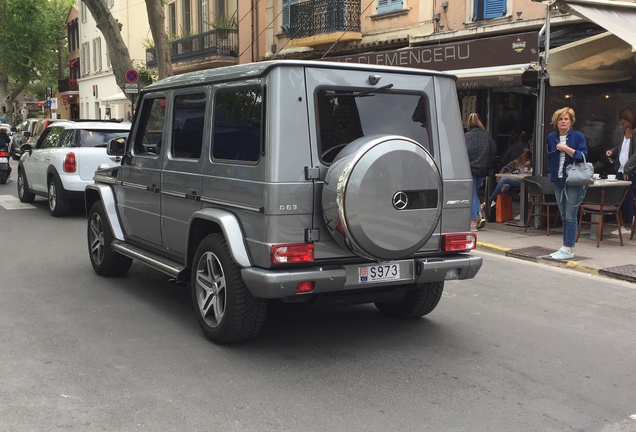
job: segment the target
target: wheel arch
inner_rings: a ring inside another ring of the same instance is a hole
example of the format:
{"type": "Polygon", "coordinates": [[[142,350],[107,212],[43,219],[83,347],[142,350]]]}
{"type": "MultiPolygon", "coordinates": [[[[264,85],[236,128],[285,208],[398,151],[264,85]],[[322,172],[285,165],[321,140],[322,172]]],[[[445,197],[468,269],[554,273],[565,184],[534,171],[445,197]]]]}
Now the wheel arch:
{"type": "Polygon", "coordinates": [[[125,240],[122,228],[117,214],[115,198],[111,187],[103,185],[88,185],[85,190],[85,205],[87,218],[90,218],[90,210],[97,201],[102,201],[110,227],[114,237],[118,240],[124,241],[125,240]]]}
{"type": "Polygon", "coordinates": [[[232,213],[224,210],[212,208],[207,208],[196,212],[191,216],[188,233],[186,262],[189,268],[192,266],[192,262],[198,246],[201,240],[207,235],[213,233],[222,233],[226,240],[231,255],[234,261],[241,267],[251,267],[252,265],[245,243],[242,229],[236,216],[232,213]]]}
{"type": "Polygon", "coordinates": [[[59,174],[57,170],[54,166],[50,165],[49,166],[47,169],[47,188],[48,186],[48,182],[52,177],[56,177],[60,179],[60,183],[61,183],[61,179],[59,174]]]}

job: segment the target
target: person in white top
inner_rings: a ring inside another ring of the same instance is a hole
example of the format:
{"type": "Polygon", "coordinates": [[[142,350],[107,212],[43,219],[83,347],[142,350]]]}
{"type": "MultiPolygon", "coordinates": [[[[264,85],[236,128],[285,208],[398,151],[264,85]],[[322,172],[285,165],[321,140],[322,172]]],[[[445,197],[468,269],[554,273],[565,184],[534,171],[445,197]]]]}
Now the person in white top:
{"type": "MultiPolygon", "coordinates": [[[[634,130],[636,127],[636,107],[629,106],[622,109],[619,113],[619,125],[624,129],[621,142],[615,147],[606,151],[606,155],[614,165],[614,169],[616,173],[617,179],[631,181],[632,185],[621,206],[621,211],[623,219],[622,234],[631,234],[634,215],[634,201],[632,197],[632,190],[636,182],[636,147],[634,143],[634,130]]],[[[619,236],[618,229],[611,232],[612,235],[619,236]]]]}

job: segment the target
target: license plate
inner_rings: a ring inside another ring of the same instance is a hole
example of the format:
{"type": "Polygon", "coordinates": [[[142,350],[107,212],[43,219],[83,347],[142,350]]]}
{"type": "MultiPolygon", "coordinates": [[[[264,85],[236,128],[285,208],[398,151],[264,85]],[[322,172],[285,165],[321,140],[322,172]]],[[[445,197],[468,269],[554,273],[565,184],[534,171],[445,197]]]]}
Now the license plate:
{"type": "Polygon", "coordinates": [[[375,265],[360,266],[358,272],[359,278],[359,282],[363,283],[366,282],[371,282],[391,280],[395,280],[400,279],[400,267],[399,263],[388,262],[375,265]]]}
{"type": "Polygon", "coordinates": [[[8,158],[4,157],[0,157],[0,163],[6,163],[10,162],[8,160],[8,158]]]}

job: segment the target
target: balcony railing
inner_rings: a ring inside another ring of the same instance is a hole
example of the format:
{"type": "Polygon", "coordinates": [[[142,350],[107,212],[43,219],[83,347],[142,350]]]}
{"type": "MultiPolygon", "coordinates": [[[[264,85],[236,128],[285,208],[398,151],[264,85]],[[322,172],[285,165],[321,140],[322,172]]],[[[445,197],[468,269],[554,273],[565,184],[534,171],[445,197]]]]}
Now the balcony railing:
{"type": "MultiPolygon", "coordinates": [[[[172,41],[170,45],[171,55],[171,61],[174,63],[200,58],[215,57],[238,57],[238,33],[236,29],[216,29],[207,32],[172,41]]],[[[146,62],[148,67],[155,67],[157,64],[155,47],[146,50],[146,62]]]]}
{"type": "Polygon", "coordinates": [[[361,27],[360,20],[360,0],[310,0],[305,2],[294,4],[290,6],[290,25],[289,34],[291,39],[303,38],[321,34],[350,31],[355,32],[360,32],[361,27]]]}
{"type": "Polygon", "coordinates": [[[77,83],[77,80],[73,79],[65,78],[67,79],[58,80],[58,92],[78,91],[79,87],[77,83]]]}

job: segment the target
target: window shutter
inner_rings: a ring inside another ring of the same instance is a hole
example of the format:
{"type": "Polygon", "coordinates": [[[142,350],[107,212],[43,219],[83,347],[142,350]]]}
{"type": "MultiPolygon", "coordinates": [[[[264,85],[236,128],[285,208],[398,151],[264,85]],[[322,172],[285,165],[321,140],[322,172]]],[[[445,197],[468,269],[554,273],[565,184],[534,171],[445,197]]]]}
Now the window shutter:
{"type": "Polygon", "coordinates": [[[483,18],[486,19],[498,18],[504,16],[505,4],[505,0],[484,0],[484,7],[483,18]]]}
{"type": "Polygon", "coordinates": [[[377,13],[385,13],[390,11],[390,0],[378,0],[377,13]]]}
{"type": "Polygon", "coordinates": [[[289,31],[290,23],[290,6],[296,1],[292,0],[282,0],[282,22],[281,26],[283,32],[287,32],[289,31]]]}

